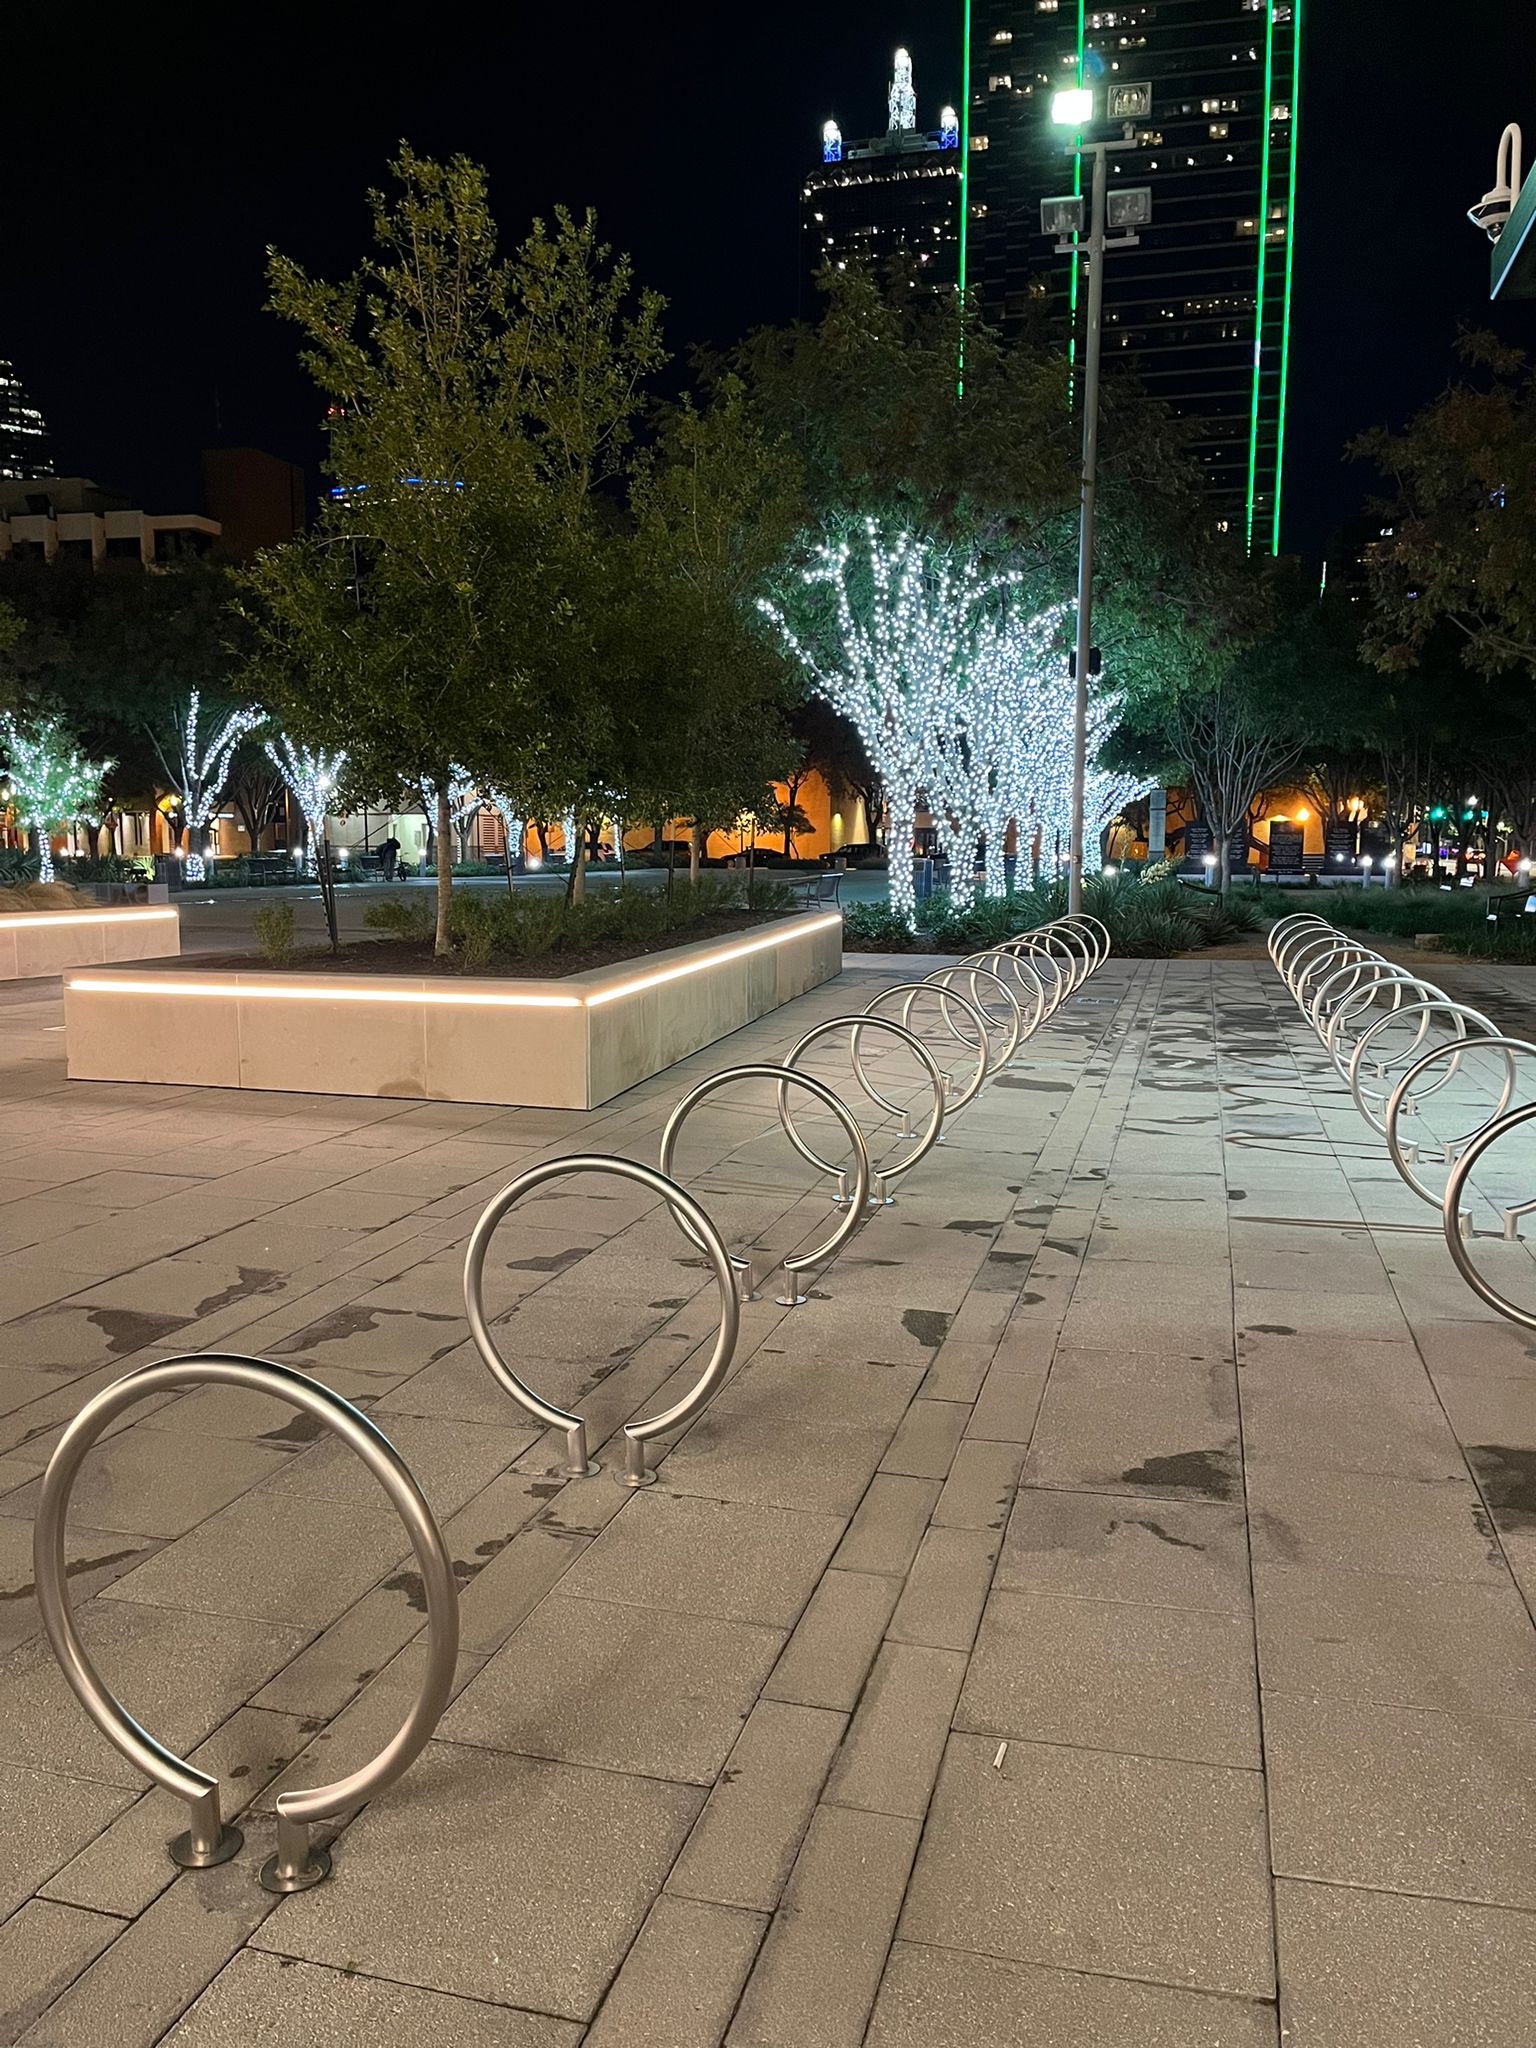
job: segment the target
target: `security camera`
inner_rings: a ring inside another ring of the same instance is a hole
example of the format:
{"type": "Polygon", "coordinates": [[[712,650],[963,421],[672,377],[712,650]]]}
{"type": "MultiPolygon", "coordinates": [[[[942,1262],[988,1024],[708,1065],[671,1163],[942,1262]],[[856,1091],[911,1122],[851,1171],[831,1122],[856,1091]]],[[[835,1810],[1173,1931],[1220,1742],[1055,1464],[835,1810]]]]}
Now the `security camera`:
{"type": "Polygon", "coordinates": [[[1466,214],[1470,222],[1485,232],[1491,243],[1498,240],[1509,218],[1521,185],[1522,136],[1519,126],[1510,123],[1503,131],[1496,156],[1496,182],[1466,214]]]}

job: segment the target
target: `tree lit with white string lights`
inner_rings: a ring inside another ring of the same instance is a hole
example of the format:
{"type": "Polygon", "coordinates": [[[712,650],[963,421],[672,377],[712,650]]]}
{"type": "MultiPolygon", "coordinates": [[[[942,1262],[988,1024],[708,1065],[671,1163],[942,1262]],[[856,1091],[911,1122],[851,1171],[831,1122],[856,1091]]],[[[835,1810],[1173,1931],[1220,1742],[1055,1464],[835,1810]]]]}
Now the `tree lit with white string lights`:
{"type": "Polygon", "coordinates": [[[56,879],[49,834],[82,819],[95,821],[103,778],[113,763],[84,759],[58,720],[44,720],[23,729],[8,713],[0,718],[0,754],[4,761],[4,785],[0,787],[0,806],[12,810],[23,827],[35,836],[39,857],[39,879],[46,884],[56,879]]]}

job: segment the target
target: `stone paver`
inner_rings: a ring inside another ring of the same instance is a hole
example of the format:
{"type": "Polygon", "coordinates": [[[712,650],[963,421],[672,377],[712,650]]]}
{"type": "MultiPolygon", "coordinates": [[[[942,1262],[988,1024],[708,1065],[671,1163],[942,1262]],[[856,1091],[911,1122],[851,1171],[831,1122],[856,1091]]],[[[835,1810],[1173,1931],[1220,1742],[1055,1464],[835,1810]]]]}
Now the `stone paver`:
{"type": "MultiPolygon", "coordinates": [[[[475,2048],[1280,2048],[1535,2048],[1536,1344],[1469,1295],[1263,959],[1112,964],[1044,1027],[796,1310],[749,1303],[731,1379],[693,1428],[658,1446],[660,1484],[640,1492],[559,1475],[558,1443],[511,1406],[468,1344],[459,1285],[464,1241],[483,1203],[521,1162],[577,1148],[649,1159],[676,1096],[729,1060],[778,1057],[809,1023],[854,1008],[922,963],[850,959],[844,977],[592,1113],[68,1084],[54,983],[0,995],[0,1004],[0,1793],[0,2048],[206,2048],[307,2039],[475,2048]],[[340,1829],[332,1883],[278,1904],[254,1885],[277,1791],[346,1769],[397,1727],[420,1671],[425,1610],[403,1530],[363,1469],[283,1404],[221,1388],[144,1404],[81,1473],[66,1551],[86,1645],[143,1725],[217,1775],[248,1842],[222,1871],[178,1874],[162,1850],[181,1815],[94,1733],[53,1668],[31,1595],[30,1520],[45,1459],[80,1403],[133,1364],[199,1345],[275,1356],[366,1406],[413,1466],[443,1525],[462,1593],[456,1700],[409,1777],[340,1829]]],[[[611,1474],[623,1423],[684,1390],[715,1325],[709,1276],[650,1197],[596,1184],[553,1191],[507,1219],[488,1263],[488,1302],[507,1352],[542,1392],[585,1413],[611,1474]]],[[[762,1090],[696,1120],[687,1172],[730,1237],[784,1250],[825,1218],[762,1090]]],[[[1447,965],[1529,1036],[1528,975],[1447,965]]]]}

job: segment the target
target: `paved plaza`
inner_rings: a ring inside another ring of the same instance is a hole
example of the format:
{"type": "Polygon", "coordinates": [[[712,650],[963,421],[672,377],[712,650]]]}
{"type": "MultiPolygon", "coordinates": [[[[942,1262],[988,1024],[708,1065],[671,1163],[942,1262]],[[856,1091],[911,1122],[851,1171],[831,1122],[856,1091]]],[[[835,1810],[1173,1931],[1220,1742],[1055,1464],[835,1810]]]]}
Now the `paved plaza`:
{"type": "MultiPolygon", "coordinates": [[[[715,1330],[715,1291],[698,1254],[645,1192],[605,1179],[561,1183],[517,1210],[494,1241],[489,1302],[507,1355],[543,1393],[588,1415],[606,1471],[576,1482],[479,1361],[462,1318],[463,1248],[482,1206],[518,1167],[579,1148],[655,1161],[661,1123],[685,1087],[733,1061],[780,1057],[811,1022],[855,1008],[923,963],[856,961],[834,982],[592,1113],[67,1083],[57,983],[15,988],[0,1013],[0,2048],[324,2048],[1525,2048],[1536,2033],[1536,1341],[1483,1308],[1454,1273],[1431,1212],[1400,1184],[1265,960],[1112,961],[1025,1047],[796,1308],[748,1304],[732,1380],[637,1493],[615,1486],[613,1432],[687,1387],[715,1330]],[[424,1599],[402,1526],[363,1469],[281,1404],[221,1387],[148,1403],[95,1451],[77,1487],[67,1550],[82,1634],[106,1678],[148,1730],[218,1776],[246,1848],[224,1868],[177,1873],[163,1849],[186,1815],[97,1737],[53,1665],[31,1595],[31,1517],[47,1455],[82,1401],[132,1365],[198,1348],[250,1352],[302,1369],[368,1409],[413,1467],[443,1526],[463,1593],[458,1689],[432,1744],[405,1778],[337,1833],[332,1881],[280,1902],[257,1887],[276,1794],[361,1764],[398,1725],[422,1672],[424,1599]]],[[[690,1123],[679,1170],[731,1238],[789,1250],[828,1214],[761,1091],[713,1097],[690,1123]]],[[[1519,974],[1485,986],[1530,1031],[1519,974]]]]}

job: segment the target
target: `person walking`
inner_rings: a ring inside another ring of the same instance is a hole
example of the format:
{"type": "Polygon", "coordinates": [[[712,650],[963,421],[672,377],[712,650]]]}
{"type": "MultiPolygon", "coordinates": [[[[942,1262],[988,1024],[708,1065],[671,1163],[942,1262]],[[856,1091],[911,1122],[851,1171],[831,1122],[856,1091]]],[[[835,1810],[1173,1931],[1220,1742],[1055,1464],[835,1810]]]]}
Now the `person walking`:
{"type": "Polygon", "coordinates": [[[381,849],[384,877],[388,881],[396,880],[400,841],[392,834],[382,844],[381,849]]]}

